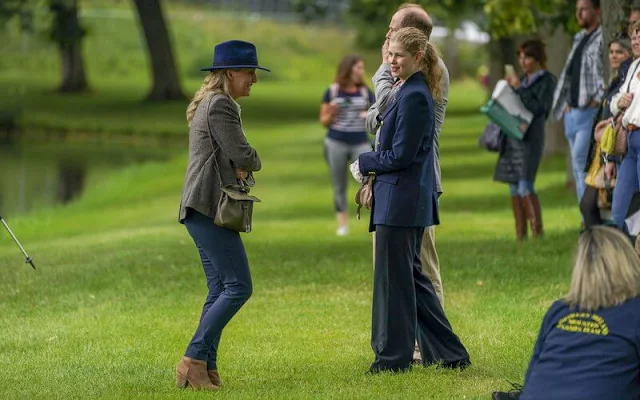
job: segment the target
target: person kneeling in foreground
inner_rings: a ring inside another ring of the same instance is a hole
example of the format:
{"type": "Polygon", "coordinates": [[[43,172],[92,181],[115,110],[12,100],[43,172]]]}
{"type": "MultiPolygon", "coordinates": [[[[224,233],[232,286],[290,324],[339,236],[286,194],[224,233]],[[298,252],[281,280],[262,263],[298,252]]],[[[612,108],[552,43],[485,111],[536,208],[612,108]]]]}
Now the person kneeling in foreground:
{"type": "Polygon", "coordinates": [[[494,392],[492,396],[493,400],[510,399],[530,400],[535,399],[551,400],[556,399],[640,399],[640,301],[638,297],[640,285],[640,260],[629,240],[621,231],[609,227],[595,226],[584,231],[579,238],[576,262],[573,270],[569,294],[563,299],[556,301],[545,315],[525,378],[524,386],[521,393],[494,392]]]}

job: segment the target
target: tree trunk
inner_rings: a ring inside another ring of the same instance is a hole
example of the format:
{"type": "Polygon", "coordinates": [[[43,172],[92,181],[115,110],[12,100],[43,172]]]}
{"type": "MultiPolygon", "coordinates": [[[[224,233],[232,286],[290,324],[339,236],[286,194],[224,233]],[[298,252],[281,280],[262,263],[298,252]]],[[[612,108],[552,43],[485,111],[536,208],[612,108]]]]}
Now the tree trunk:
{"type": "MultiPolygon", "coordinates": [[[[564,31],[563,29],[559,28],[552,31],[547,26],[540,31],[541,37],[547,44],[546,48],[548,61],[547,65],[547,69],[558,78],[565,64],[567,55],[569,53],[571,44],[571,36],[564,31]]],[[[547,121],[545,127],[545,148],[544,152],[545,156],[561,154],[568,148],[566,139],[564,135],[564,125],[563,121],[555,121],[551,115],[547,121]]],[[[573,174],[569,168],[568,179],[573,180],[573,174]]]]}
{"type": "Polygon", "coordinates": [[[86,77],[82,52],[82,40],[85,34],[84,30],[81,26],[78,17],[78,6],[76,0],[71,1],[51,0],[50,5],[50,9],[54,15],[54,21],[51,33],[51,38],[58,44],[61,60],[62,82],[58,90],[67,93],[74,93],[83,92],[88,90],[88,85],[86,77]]]}
{"type": "Polygon", "coordinates": [[[62,83],[59,89],[60,92],[71,93],[83,92],[88,90],[88,86],[86,78],[82,53],[81,43],[78,42],[67,46],[60,46],[60,53],[62,65],[62,83]]]}
{"type": "Polygon", "coordinates": [[[518,38],[512,36],[496,39],[492,39],[489,43],[490,60],[489,71],[489,87],[491,92],[498,81],[504,77],[504,68],[505,64],[509,64],[513,65],[517,68],[518,63],[516,53],[518,38]]]}
{"type": "Polygon", "coordinates": [[[608,0],[601,2],[603,35],[603,46],[605,82],[609,82],[610,74],[609,60],[607,56],[608,52],[607,45],[618,33],[627,31],[628,23],[628,18],[633,0],[608,0]]]}
{"type": "Polygon", "coordinates": [[[160,0],[133,0],[136,6],[138,11],[140,21],[145,37],[150,58],[153,78],[153,86],[147,98],[152,101],[185,99],[179,82],[175,59],[173,55],[169,34],[161,8],[160,0]]]}
{"type": "Polygon", "coordinates": [[[451,81],[457,80],[461,77],[461,73],[459,65],[458,48],[457,41],[455,35],[455,30],[459,25],[458,21],[453,22],[448,27],[449,32],[444,41],[444,57],[450,77],[451,81]]]}

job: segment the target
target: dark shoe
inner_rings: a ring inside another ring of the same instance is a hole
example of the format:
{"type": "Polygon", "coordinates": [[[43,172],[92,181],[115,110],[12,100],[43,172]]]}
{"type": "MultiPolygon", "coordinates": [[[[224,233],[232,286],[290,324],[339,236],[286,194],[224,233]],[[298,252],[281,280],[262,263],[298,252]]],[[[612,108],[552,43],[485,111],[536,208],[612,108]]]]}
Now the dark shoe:
{"type": "Polygon", "coordinates": [[[523,241],[527,236],[527,219],[523,201],[520,196],[512,196],[512,208],[514,216],[516,233],[516,237],[518,241],[523,241]]]}
{"type": "Polygon", "coordinates": [[[451,369],[458,369],[462,371],[463,370],[467,368],[472,364],[470,360],[471,359],[465,358],[467,359],[463,359],[449,362],[444,362],[436,367],[438,368],[451,369]]]}
{"type": "Polygon", "coordinates": [[[508,392],[492,392],[492,400],[518,400],[522,392],[523,386],[519,384],[509,381],[512,386],[512,390],[508,392]]]}
{"type": "Polygon", "coordinates": [[[492,400],[518,400],[520,396],[521,391],[512,391],[510,392],[493,392],[492,395],[492,400]]]}
{"type": "Polygon", "coordinates": [[[213,391],[220,388],[212,383],[207,373],[206,365],[206,361],[197,360],[184,356],[176,367],[176,385],[180,388],[185,388],[190,387],[196,390],[208,390],[213,391]]]}
{"type": "Polygon", "coordinates": [[[373,375],[386,372],[393,373],[405,373],[410,371],[412,367],[410,364],[409,366],[405,367],[391,367],[375,366],[371,366],[369,370],[364,374],[367,375],[373,375]]]}

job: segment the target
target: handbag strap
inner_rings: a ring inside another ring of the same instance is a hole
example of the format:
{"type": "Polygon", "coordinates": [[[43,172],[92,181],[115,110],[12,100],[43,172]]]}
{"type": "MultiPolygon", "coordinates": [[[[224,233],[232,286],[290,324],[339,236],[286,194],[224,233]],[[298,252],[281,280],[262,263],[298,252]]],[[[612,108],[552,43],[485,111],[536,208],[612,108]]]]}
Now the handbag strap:
{"type": "MultiPolygon", "coordinates": [[[[215,166],[216,171],[219,179],[220,188],[223,189],[224,187],[222,178],[220,170],[215,153],[216,147],[214,143],[213,136],[213,129],[210,124],[208,117],[207,118],[208,134],[212,147],[212,156],[214,160],[215,166]]],[[[207,111],[209,110],[213,98],[216,94],[210,95],[207,105],[207,111]]],[[[242,187],[247,186],[243,180],[237,180],[242,187]]],[[[217,147],[220,148],[220,146],[217,147]]]]}
{"type": "Polygon", "coordinates": [[[628,82],[628,86],[626,91],[627,93],[629,92],[631,83],[634,78],[635,75],[637,71],[639,66],[640,66],[640,61],[637,61],[636,59],[636,64],[633,73],[630,78],[628,82]]]}
{"type": "MultiPolygon", "coordinates": [[[[210,124],[208,116],[207,117],[208,134],[212,148],[212,156],[214,160],[215,166],[216,171],[219,179],[220,188],[223,188],[222,178],[216,156],[215,155],[216,146],[215,146],[213,138],[213,130],[210,124]]],[[[215,94],[209,96],[207,107],[207,114],[208,115],[212,100],[215,94]]]]}
{"type": "Polygon", "coordinates": [[[606,166],[608,162],[606,157],[603,153],[602,155],[603,161],[605,168],[603,172],[603,176],[604,180],[605,188],[606,191],[611,191],[611,179],[607,176],[606,171],[606,166]]]}

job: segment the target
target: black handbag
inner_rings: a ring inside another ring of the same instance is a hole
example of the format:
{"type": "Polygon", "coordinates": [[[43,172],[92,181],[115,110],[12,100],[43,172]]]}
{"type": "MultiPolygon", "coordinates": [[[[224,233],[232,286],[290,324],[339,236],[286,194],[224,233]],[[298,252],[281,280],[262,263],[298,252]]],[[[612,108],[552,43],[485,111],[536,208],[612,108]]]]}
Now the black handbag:
{"type": "Polygon", "coordinates": [[[501,142],[503,137],[501,133],[501,129],[496,123],[489,122],[486,126],[484,131],[479,140],[479,145],[488,151],[493,152],[499,152],[501,147],[501,142]]]}

